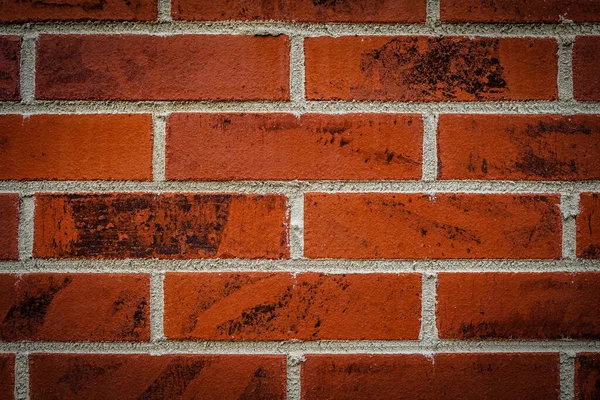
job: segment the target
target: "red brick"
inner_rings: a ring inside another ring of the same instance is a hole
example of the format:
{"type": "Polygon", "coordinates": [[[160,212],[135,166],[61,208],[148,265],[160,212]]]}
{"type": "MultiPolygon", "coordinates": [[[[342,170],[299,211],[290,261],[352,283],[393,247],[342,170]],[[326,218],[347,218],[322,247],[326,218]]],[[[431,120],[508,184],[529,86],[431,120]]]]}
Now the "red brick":
{"type": "Polygon", "coordinates": [[[45,258],[265,258],[276,259],[289,257],[287,199],[280,195],[148,193],[109,193],[105,194],[36,194],[34,256],[45,258]]]}
{"type": "Polygon", "coordinates": [[[306,180],[325,179],[421,179],[423,125],[421,117],[417,115],[367,114],[327,115],[305,114],[298,118],[291,114],[174,114],[169,117],[167,125],[167,179],[184,180],[285,180],[302,179],[306,180]]]}
{"type": "Polygon", "coordinates": [[[441,273],[438,277],[437,312],[437,323],[440,338],[465,339],[600,339],[600,273],[441,273]]]}
{"type": "Polygon", "coordinates": [[[3,150],[0,154],[0,179],[11,180],[152,180],[152,147],[153,137],[151,116],[140,114],[119,114],[109,115],[94,114],[90,115],[34,115],[26,117],[19,115],[0,115],[0,125],[4,128],[0,132],[0,140],[3,150]]]}
{"type": "Polygon", "coordinates": [[[302,366],[302,400],[333,399],[357,400],[361,399],[378,400],[452,400],[475,399],[498,400],[559,400],[559,354],[513,353],[478,354],[474,353],[458,354],[435,354],[431,357],[415,354],[364,354],[308,355],[302,366]]]}
{"type": "Polygon", "coordinates": [[[424,23],[426,18],[426,0],[382,0],[378,1],[318,0],[174,0],[172,4],[172,17],[177,20],[193,20],[210,21],[241,20],[245,21],[266,20],[308,22],[333,22],[392,23],[396,22],[409,23],[424,23]]]}
{"type": "Polygon", "coordinates": [[[305,256],[311,258],[384,259],[458,258],[479,259],[483,258],[542,259],[561,257],[561,214],[559,208],[559,195],[459,194],[441,193],[432,195],[422,194],[356,193],[310,193],[305,196],[304,210],[305,214],[305,256]]]}
{"type": "Polygon", "coordinates": [[[600,36],[581,36],[576,38],[573,50],[573,86],[575,99],[581,101],[600,101],[600,63],[597,62],[600,57],[600,36]]]}
{"type": "Polygon", "coordinates": [[[0,340],[8,341],[148,341],[150,337],[149,307],[149,279],[147,275],[135,274],[37,274],[12,275],[2,274],[0,278],[0,340]]]}
{"type": "Polygon", "coordinates": [[[581,353],[577,355],[575,363],[575,400],[596,400],[600,398],[600,353],[581,353]]]}
{"type": "Polygon", "coordinates": [[[349,36],[345,37],[318,37],[305,39],[306,93],[309,100],[455,101],[524,100],[551,100],[557,98],[557,44],[554,39],[536,38],[479,38],[471,39],[464,37],[424,37],[349,36]]]}
{"type": "Polygon", "coordinates": [[[37,57],[36,97],[42,99],[93,100],[289,100],[289,40],[287,36],[197,35],[150,36],[141,35],[41,35],[38,42],[37,57]]]}
{"type": "Polygon", "coordinates": [[[155,20],[157,16],[157,0],[133,0],[129,1],[111,0],[69,0],[65,2],[25,2],[18,0],[3,0],[1,4],[2,12],[0,16],[0,21],[5,22],[67,21],[113,20],[142,21],[155,20]]]}
{"type": "Polygon", "coordinates": [[[15,377],[14,370],[15,358],[14,354],[0,354],[0,398],[8,400],[14,399],[14,381],[15,377]]]}
{"type": "Polygon", "coordinates": [[[0,260],[18,260],[19,256],[18,245],[19,205],[19,195],[10,193],[8,194],[0,194],[0,260]]]}
{"type": "Polygon", "coordinates": [[[304,340],[369,339],[373,340],[418,339],[420,326],[421,300],[421,279],[419,274],[373,274],[327,275],[315,273],[305,273],[294,276],[288,273],[169,273],[165,281],[165,335],[171,339],[230,340],[282,340],[297,339],[304,340]]]}
{"type": "Polygon", "coordinates": [[[580,211],[576,219],[577,227],[577,256],[582,258],[595,259],[600,258],[600,193],[582,193],[580,196],[580,211]]]}
{"type": "Polygon", "coordinates": [[[110,398],[124,400],[149,399],[249,399],[273,400],[285,398],[286,384],[286,361],[284,355],[173,355],[153,356],[145,354],[35,354],[30,357],[30,391],[32,400],[53,398],[70,399],[102,400],[110,398]]]}
{"type": "Polygon", "coordinates": [[[438,132],[438,156],[439,164],[438,179],[466,179],[535,180],[596,180],[600,178],[600,115],[573,115],[569,116],[549,115],[441,115],[439,119],[438,132]]]}
{"type": "Polygon", "coordinates": [[[0,36],[0,101],[20,100],[20,38],[17,36],[0,36]]]}
{"type": "Polygon", "coordinates": [[[440,5],[441,20],[445,22],[504,22],[527,23],[532,22],[555,23],[567,20],[578,22],[600,22],[600,3],[596,0],[488,0],[484,1],[478,0],[441,0],[440,5]]]}

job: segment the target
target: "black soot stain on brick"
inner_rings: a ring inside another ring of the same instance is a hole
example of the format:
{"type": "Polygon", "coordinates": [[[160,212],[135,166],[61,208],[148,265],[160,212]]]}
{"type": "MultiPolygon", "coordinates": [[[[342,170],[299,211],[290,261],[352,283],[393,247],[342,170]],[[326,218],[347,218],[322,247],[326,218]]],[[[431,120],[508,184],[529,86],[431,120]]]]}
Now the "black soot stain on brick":
{"type": "Polygon", "coordinates": [[[154,381],[138,398],[140,400],[163,399],[170,399],[181,398],[187,387],[205,367],[209,365],[211,361],[205,360],[191,360],[177,359],[170,362],[168,365],[154,381]]]}
{"type": "Polygon", "coordinates": [[[490,38],[472,40],[465,38],[427,38],[427,43],[423,44],[419,38],[396,38],[377,49],[362,53],[361,69],[368,76],[377,76],[385,90],[392,92],[404,91],[408,88],[416,98],[433,98],[454,99],[465,93],[476,99],[481,99],[492,93],[503,93],[507,88],[503,67],[500,62],[498,52],[499,40],[490,38]]]}

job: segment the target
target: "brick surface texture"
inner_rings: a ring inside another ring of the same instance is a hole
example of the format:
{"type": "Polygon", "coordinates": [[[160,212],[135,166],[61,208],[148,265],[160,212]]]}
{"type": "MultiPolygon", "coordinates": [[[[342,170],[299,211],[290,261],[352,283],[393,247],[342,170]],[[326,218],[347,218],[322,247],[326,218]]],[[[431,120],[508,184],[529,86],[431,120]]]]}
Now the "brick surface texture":
{"type": "Polygon", "coordinates": [[[0,399],[433,400],[600,400],[600,0],[0,0],[0,399]]]}

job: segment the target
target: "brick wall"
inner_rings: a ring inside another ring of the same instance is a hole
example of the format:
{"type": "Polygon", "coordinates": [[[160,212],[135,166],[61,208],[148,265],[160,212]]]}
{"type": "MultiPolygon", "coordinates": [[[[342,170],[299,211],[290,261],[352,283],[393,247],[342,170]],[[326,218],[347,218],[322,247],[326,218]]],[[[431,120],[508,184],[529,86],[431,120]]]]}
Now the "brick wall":
{"type": "Polygon", "coordinates": [[[1,399],[193,399],[600,399],[600,3],[596,0],[271,0],[70,0],[60,3],[1,0],[0,5],[0,368],[1,399]]]}

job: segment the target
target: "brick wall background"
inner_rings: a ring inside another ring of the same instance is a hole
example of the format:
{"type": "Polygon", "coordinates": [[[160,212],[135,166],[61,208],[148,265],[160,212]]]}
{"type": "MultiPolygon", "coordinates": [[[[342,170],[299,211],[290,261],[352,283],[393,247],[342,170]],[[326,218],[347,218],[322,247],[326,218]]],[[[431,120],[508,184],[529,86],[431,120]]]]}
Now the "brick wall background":
{"type": "Polygon", "coordinates": [[[10,399],[201,398],[226,399],[599,399],[600,387],[600,2],[593,0],[374,0],[247,1],[231,0],[69,0],[63,3],[0,0],[0,397],[10,399]]]}

